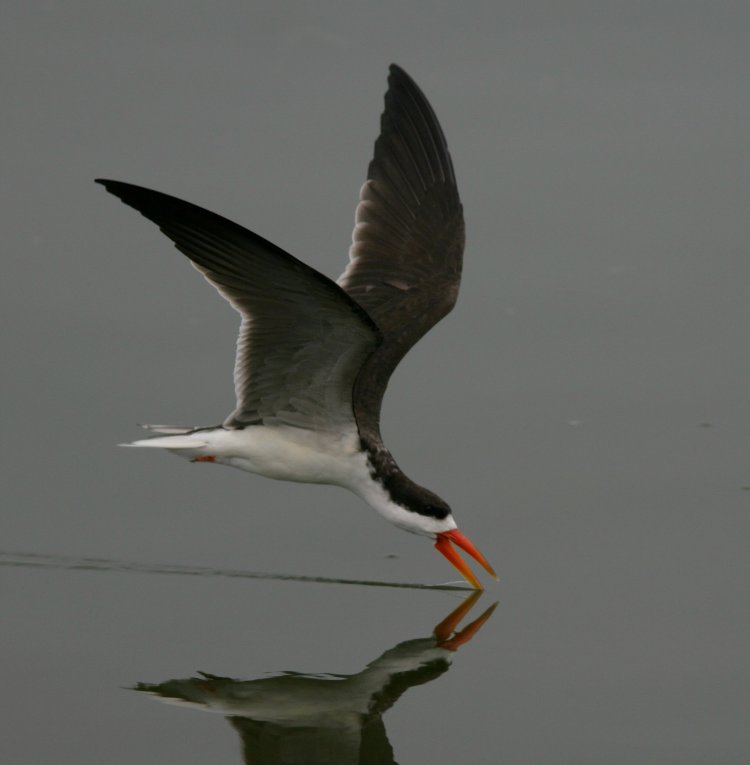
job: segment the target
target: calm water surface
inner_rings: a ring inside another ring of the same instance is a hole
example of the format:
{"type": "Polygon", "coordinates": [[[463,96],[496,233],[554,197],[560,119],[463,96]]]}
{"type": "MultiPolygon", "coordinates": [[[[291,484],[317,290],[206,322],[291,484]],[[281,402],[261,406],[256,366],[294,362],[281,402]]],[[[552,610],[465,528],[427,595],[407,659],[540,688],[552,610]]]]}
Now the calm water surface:
{"type": "Polygon", "coordinates": [[[544,762],[574,761],[661,762],[678,754],[680,762],[716,761],[716,752],[727,752],[723,762],[738,762],[746,742],[745,645],[712,621],[704,589],[686,587],[683,602],[662,602],[658,585],[628,595],[628,587],[606,594],[609,584],[585,582],[572,589],[564,574],[543,593],[505,583],[482,595],[449,590],[281,580],[250,572],[3,553],[0,560],[7,619],[0,642],[6,661],[6,687],[14,689],[3,718],[4,761],[16,763],[63,762],[235,762],[239,763],[544,762]],[[597,603],[584,603],[596,591],[597,603]]]}

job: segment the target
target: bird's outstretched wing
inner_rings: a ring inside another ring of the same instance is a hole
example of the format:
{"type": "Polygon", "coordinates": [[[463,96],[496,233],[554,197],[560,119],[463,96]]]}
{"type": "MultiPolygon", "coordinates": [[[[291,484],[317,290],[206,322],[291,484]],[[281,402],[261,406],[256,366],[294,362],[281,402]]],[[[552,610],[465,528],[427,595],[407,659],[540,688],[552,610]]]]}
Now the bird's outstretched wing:
{"type": "Polygon", "coordinates": [[[391,65],[380,132],[357,209],[349,263],[338,282],[369,314],[383,334],[383,342],[367,361],[355,384],[354,407],[361,434],[377,436],[381,403],[391,373],[406,352],[436,323],[452,309],[457,297],[460,281],[464,242],[463,215],[451,159],[443,133],[430,104],[413,80],[399,66],[391,65]]]}
{"type": "Polygon", "coordinates": [[[332,281],[279,248],[250,231],[207,210],[162,193],[118,181],[98,180],[107,190],[157,224],[162,230],[242,316],[234,373],[236,407],[223,424],[233,428],[256,424],[285,424],[318,430],[339,430],[343,424],[353,424],[352,401],[353,382],[364,361],[380,341],[380,333],[363,309],[332,281]]]}

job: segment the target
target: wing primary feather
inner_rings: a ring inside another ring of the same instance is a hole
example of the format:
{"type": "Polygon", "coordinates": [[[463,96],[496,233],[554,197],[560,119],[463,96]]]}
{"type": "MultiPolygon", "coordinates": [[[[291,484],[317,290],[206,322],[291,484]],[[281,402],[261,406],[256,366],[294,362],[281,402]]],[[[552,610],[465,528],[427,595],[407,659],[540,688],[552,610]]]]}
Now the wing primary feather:
{"type": "Polygon", "coordinates": [[[404,70],[394,64],[390,69],[380,130],[356,212],[349,264],[337,282],[369,313],[383,334],[383,342],[366,361],[355,383],[354,407],[361,434],[375,447],[380,446],[379,419],[383,396],[392,372],[408,350],[436,323],[450,311],[455,303],[460,283],[464,242],[463,214],[451,158],[443,132],[432,108],[420,89],[404,70]]]}

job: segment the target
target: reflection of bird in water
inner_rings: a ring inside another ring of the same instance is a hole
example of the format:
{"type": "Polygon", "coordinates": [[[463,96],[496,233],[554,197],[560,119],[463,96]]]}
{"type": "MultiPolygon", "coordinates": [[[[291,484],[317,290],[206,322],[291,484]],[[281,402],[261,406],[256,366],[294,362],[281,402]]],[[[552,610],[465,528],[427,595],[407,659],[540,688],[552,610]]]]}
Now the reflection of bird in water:
{"type": "Polygon", "coordinates": [[[435,545],[476,589],[482,586],[451,544],[463,548],[494,576],[494,571],[472,543],[457,528],[449,506],[433,493],[413,482],[402,472],[383,443],[379,426],[381,405],[390,376],[402,357],[430,328],[453,308],[459,290],[464,242],[464,223],[452,163],[440,125],[425,96],[406,73],[395,65],[391,67],[380,134],[360,197],[348,266],[336,284],[261,237],[211,212],[164,194],[117,181],[100,180],[106,189],[156,223],[242,316],[234,374],[237,406],[220,427],[196,428],[150,427],[162,436],[135,442],[132,446],[164,448],[196,461],[221,463],[278,479],[338,485],[348,488],[399,528],[435,539],[435,545]]]}
{"type": "Polygon", "coordinates": [[[134,689],[152,694],[165,701],[224,714],[242,738],[245,762],[257,765],[310,765],[319,763],[383,765],[396,762],[381,717],[409,688],[432,681],[449,669],[453,653],[472,638],[489,618],[496,604],[458,632],[453,632],[480,596],[475,592],[437,626],[432,637],[405,641],[388,650],[358,673],[351,675],[317,675],[288,673],[275,677],[244,681],[210,675],[155,684],[139,683],[134,689]]]}

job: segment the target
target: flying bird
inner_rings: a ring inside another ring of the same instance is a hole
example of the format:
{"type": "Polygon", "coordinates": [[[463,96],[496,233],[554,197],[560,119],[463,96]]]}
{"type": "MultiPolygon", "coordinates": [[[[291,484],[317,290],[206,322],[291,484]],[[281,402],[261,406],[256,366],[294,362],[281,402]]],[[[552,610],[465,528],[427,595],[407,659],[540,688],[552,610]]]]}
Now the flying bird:
{"type": "Polygon", "coordinates": [[[336,283],[258,235],[216,214],[166,194],[119,181],[97,179],[108,191],[155,223],[241,316],[234,371],[236,406],[220,426],[191,428],[144,426],[159,435],[127,445],[164,449],[197,462],[219,463],[280,480],[337,485],[349,489],[397,527],[427,537],[476,590],[483,587],[453,545],[466,552],[497,579],[492,567],[469,539],[458,530],[450,506],[437,495],[407,478],[383,443],[380,432],[381,405],[390,376],[407,351],[455,305],[460,282],[464,244],[463,215],[451,159],[441,127],[423,92],[399,66],[391,65],[380,131],[359,200],[348,264],[336,283]]]}

